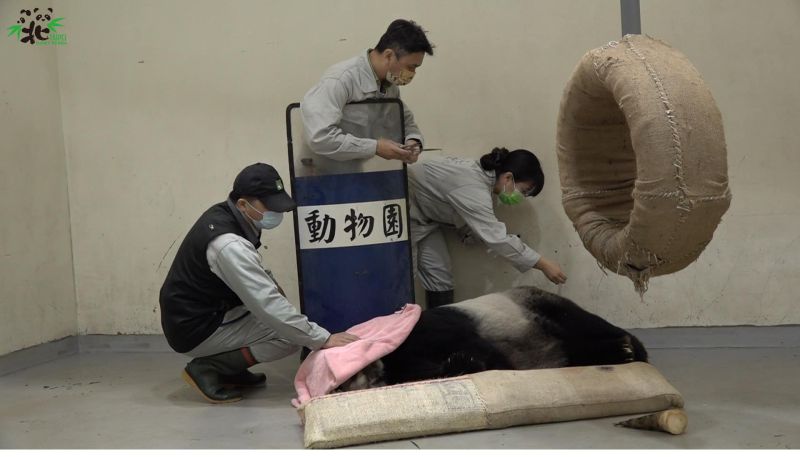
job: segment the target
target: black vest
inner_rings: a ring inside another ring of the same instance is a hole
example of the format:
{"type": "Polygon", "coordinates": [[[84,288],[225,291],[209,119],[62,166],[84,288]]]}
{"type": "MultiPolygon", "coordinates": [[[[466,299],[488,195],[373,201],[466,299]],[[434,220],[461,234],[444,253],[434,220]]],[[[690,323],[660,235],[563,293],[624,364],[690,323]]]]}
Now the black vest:
{"type": "Polygon", "coordinates": [[[236,294],[217,276],[210,269],[206,255],[208,245],[214,238],[227,233],[233,233],[254,242],[256,249],[260,246],[259,240],[253,235],[247,236],[245,230],[252,232],[241,214],[229,206],[227,202],[221,202],[211,207],[201,216],[189,231],[178,250],[160,292],[161,322],[167,341],[176,352],[183,353],[190,351],[211,335],[220,326],[226,311],[243,304],[236,294]]]}

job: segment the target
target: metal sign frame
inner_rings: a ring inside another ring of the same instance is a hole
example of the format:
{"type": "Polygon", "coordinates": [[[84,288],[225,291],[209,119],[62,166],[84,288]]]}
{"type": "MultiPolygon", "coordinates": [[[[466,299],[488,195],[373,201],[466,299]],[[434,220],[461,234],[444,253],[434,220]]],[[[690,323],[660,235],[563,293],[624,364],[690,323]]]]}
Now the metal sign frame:
{"type": "MultiPolygon", "coordinates": [[[[295,182],[296,178],[292,123],[291,118],[293,110],[300,108],[300,103],[296,102],[288,105],[285,112],[288,154],[290,175],[290,185],[292,196],[296,194],[295,182]]],[[[303,267],[300,252],[299,218],[298,211],[293,211],[296,259],[301,312],[306,313],[306,300],[304,289],[303,267]]],[[[379,99],[368,99],[358,102],[348,103],[348,105],[375,104],[397,104],[400,111],[400,133],[404,142],[406,134],[404,111],[404,105],[399,98],[381,98],[379,99]]],[[[414,272],[410,231],[410,217],[406,217],[405,225],[408,235],[408,253],[411,267],[409,272],[410,290],[411,295],[410,302],[415,303],[414,272]]],[[[404,179],[404,194],[408,215],[409,201],[409,192],[407,166],[404,162],[402,168],[404,179]]]]}

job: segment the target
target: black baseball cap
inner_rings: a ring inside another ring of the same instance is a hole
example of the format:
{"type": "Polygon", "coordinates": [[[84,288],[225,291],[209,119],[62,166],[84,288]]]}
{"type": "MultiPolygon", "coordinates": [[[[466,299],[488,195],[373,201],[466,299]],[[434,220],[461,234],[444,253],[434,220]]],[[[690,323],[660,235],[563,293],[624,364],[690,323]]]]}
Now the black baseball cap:
{"type": "Polygon", "coordinates": [[[243,197],[254,197],[259,199],[270,211],[281,212],[293,211],[297,206],[295,201],[285,192],[283,182],[275,168],[267,164],[257,163],[245,167],[237,176],[233,184],[233,189],[228,196],[233,202],[243,197]]]}

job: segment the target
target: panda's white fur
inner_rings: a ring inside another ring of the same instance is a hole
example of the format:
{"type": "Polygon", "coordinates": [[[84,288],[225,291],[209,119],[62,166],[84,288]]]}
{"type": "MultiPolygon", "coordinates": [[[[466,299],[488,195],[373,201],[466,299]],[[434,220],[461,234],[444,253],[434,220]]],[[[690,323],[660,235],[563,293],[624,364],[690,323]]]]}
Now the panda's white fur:
{"type": "Polygon", "coordinates": [[[530,291],[525,289],[512,289],[507,291],[482,296],[450,305],[446,305],[464,312],[476,322],[479,335],[496,346],[505,354],[516,369],[545,368],[563,366],[566,362],[564,353],[557,341],[547,336],[538,322],[534,313],[522,305],[530,291]]]}

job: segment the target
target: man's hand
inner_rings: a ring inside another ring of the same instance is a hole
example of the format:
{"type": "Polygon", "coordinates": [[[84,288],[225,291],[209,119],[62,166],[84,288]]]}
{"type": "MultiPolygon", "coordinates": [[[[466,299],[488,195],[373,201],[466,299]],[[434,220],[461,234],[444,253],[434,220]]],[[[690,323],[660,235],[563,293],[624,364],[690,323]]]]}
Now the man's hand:
{"type": "Polygon", "coordinates": [[[377,144],[376,155],[377,155],[387,160],[401,160],[408,163],[412,155],[410,152],[405,149],[403,145],[388,139],[380,138],[377,144]]]}
{"type": "Polygon", "coordinates": [[[410,153],[410,156],[406,163],[414,163],[418,160],[419,156],[422,151],[421,143],[415,139],[408,139],[403,147],[407,151],[410,153]]]}
{"type": "Polygon", "coordinates": [[[557,263],[543,257],[541,257],[534,267],[535,268],[540,270],[549,280],[555,284],[562,284],[566,282],[567,278],[557,263]]]}
{"type": "Polygon", "coordinates": [[[360,338],[354,335],[344,332],[332,334],[324,344],[323,343],[322,349],[344,346],[351,343],[359,340],[360,338]]]}

